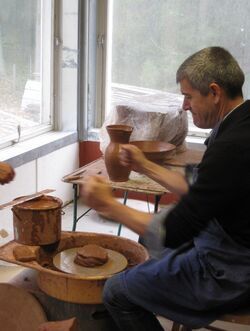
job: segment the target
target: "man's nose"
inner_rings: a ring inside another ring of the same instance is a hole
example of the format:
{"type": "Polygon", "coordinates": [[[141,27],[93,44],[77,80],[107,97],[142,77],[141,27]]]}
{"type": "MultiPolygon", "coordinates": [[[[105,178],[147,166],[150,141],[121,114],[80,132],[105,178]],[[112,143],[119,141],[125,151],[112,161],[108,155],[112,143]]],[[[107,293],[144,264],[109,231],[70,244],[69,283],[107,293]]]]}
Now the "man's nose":
{"type": "Polygon", "coordinates": [[[182,108],[186,111],[190,110],[191,109],[190,102],[185,98],[187,97],[184,97],[183,104],[182,103],[182,108]]]}

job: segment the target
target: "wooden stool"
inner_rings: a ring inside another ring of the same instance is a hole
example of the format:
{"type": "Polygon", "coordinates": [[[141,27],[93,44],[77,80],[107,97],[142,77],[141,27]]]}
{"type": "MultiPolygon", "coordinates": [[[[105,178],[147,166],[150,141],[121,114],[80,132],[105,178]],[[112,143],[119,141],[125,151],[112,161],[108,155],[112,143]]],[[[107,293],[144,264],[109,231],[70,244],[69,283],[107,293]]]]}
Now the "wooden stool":
{"type": "MultiPolygon", "coordinates": [[[[246,307],[248,308],[240,309],[238,310],[233,313],[222,315],[219,319],[218,317],[217,321],[226,322],[243,325],[247,325],[250,326],[250,308],[246,307]]],[[[189,328],[182,325],[174,322],[171,331],[192,331],[192,328],[189,328]]],[[[213,331],[227,331],[227,330],[213,326],[207,326],[202,328],[205,329],[213,331]]]]}

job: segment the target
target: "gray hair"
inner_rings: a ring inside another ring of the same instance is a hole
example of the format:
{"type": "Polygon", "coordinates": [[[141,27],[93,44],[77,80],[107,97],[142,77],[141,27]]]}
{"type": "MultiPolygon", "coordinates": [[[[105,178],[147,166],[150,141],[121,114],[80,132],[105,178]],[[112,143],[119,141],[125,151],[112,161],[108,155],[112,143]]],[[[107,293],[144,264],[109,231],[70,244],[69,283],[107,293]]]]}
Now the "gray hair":
{"type": "Polygon", "coordinates": [[[242,96],[242,88],[244,81],[244,74],[238,63],[232,55],[226,50],[220,47],[207,47],[195,53],[189,57],[182,63],[177,71],[176,78],[177,83],[184,79],[188,80],[193,89],[197,89],[202,95],[206,95],[210,92],[209,85],[212,83],[217,83],[222,88],[223,88],[227,96],[232,99],[238,96],[242,96]]]}

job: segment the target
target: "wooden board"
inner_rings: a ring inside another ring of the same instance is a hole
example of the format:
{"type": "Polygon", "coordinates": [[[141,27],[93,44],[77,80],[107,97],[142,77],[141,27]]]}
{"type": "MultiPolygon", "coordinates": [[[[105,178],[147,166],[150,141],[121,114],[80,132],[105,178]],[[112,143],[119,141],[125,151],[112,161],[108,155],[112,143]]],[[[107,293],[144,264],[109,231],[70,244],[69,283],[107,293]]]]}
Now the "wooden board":
{"type": "Polygon", "coordinates": [[[0,330],[17,331],[24,331],[22,330],[37,331],[39,326],[39,325],[47,321],[45,314],[41,306],[37,300],[29,293],[23,289],[14,286],[10,284],[4,283],[0,283],[0,330]]]}
{"type": "Polygon", "coordinates": [[[53,189],[47,189],[43,190],[34,194],[17,198],[7,203],[0,205],[0,210],[4,209],[8,207],[14,206],[21,203],[31,200],[35,199],[44,195],[56,191],[53,189]]]}
{"type": "MultiPolygon", "coordinates": [[[[120,189],[128,191],[139,192],[150,194],[162,195],[169,191],[165,188],[157,183],[146,176],[133,172],[131,172],[129,180],[125,182],[115,182],[109,181],[112,188],[116,189],[120,189]]],[[[82,184],[81,180],[89,176],[95,175],[99,175],[103,176],[108,180],[109,180],[107,172],[105,166],[103,158],[101,158],[79,169],[72,173],[63,177],[62,180],[65,182],[74,184],[82,184]]]]}
{"type": "MultiPolygon", "coordinates": [[[[162,195],[168,192],[168,190],[162,186],[151,179],[144,175],[139,174],[132,171],[129,180],[125,182],[114,182],[110,181],[111,188],[118,189],[128,191],[145,193],[147,194],[162,195]]],[[[62,181],[69,183],[76,184],[82,184],[83,179],[89,176],[96,175],[100,175],[106,177],[108,181],[108,175],[105,166],[103,157],[96,160],[86,165],[63,177],[62,181]]],[[[171,169],[177,171],[184,172],[184,167],[188,164],[199,164],[203,156],[204,152],[195,150],[187,149],[186,151],[176,154],[173,158],[165,160],[164,166],[168,167],[171,166],[171,169]]]]}
{"type": "Polygon", "coordinates": [[[244,325],[250,325],[250,308],[248,304],[248,307],[240,309],[237,310],[231,313],[223,315],[219,318],[218,319],[218,320],[226,322],[234,323],[238,323],[244,325]]]}

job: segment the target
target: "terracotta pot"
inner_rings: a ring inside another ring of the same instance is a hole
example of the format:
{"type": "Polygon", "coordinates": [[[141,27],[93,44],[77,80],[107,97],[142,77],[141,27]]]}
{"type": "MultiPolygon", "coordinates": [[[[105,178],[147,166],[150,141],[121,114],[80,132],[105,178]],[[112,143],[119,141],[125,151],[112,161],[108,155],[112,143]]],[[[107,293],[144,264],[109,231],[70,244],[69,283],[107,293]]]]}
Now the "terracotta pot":
{"type": "Polygon", "coordinates": [[[133,127],[125,125],[108,125],[106,128],[110,138],[110,142],[105,151],[104,158],[106,167],[110,180],[117,182],[127,181],[131,170],[127,167],[122,166],[119,160],[120,145],[129,143],[130,136],[133,130],[133,127]]]}
{"type": "Polygon", "coordinates": [[[61,209],[62,205],[62,201],[56,197],[48,196],[41,196],[41,197],[21,203],[12,207],[13,215],[14,237],[18,243],[29,245],[45,245],[52,244],[60,240],[61,234],[61,217],[62,213],[61,209]]]}

